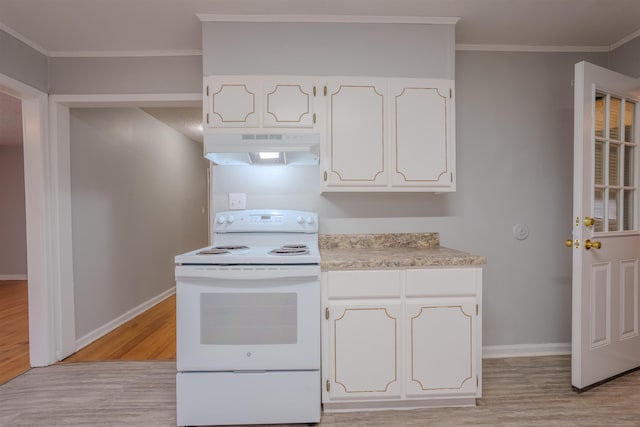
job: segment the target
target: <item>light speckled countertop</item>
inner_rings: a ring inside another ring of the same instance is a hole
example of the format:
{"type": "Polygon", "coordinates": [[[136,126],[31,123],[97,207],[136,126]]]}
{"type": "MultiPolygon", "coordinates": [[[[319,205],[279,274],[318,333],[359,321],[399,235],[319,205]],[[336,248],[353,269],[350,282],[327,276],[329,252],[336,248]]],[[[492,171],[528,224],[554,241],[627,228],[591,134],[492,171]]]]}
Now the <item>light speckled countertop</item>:
{"type": "Polygon", "coordinates": [[[326,270],[405,268],[412,268],[442,266],[476,266],[486,264],[486,258],[481,256],[439,246],[439,233],[390,233],[384,234],[350,235],[321,235],[319,240],[321,260],[321,269],[326,270]]]}

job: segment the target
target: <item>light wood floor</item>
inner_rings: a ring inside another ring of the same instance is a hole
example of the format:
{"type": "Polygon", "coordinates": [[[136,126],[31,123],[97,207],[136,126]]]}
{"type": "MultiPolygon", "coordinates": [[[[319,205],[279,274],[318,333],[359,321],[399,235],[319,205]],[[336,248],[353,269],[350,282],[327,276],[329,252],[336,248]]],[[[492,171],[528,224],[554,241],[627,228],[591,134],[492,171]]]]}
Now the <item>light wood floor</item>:
{"type": "Polygon", "coordinates": [[[28,308],[27,295],[27,281],[0,281],[0,385],[28,370],[30,366],[29,361],[28,308]]]}
{"type": "Polygon", "coordinates": [[[160,303],[70,356],[63,360],[62,363],[96,361],[119,360],[135,361],[158,360],[176,360],[176,331],[175,294],[160,303]]]}
{"type": "MultiPolygon", "coordinates": [[[[176,360],[175,294],[110,333],[65,359],[62,363],[75,362],[118,360],[136,361],[155,360],[176,360]]],[[[21,374],[29,369],[28,303],[27,281],[0,281],[0,385],[21,374]]]]}

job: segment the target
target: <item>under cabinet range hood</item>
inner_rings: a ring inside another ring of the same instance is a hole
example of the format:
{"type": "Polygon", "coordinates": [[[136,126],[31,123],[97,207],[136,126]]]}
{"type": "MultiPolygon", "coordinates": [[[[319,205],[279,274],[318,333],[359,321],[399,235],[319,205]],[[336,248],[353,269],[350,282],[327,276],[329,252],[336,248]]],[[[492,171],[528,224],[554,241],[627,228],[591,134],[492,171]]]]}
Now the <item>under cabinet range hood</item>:
{"type": "Polygon", "coordinates": [[[278,165],[318,165],[319,161],[320,135],[315,133],[281,134],[256,134],[246,133],[242,134],[204,133],[204,156],[211,161],[219,165],[265,165],[269,164],[278,165]]]}

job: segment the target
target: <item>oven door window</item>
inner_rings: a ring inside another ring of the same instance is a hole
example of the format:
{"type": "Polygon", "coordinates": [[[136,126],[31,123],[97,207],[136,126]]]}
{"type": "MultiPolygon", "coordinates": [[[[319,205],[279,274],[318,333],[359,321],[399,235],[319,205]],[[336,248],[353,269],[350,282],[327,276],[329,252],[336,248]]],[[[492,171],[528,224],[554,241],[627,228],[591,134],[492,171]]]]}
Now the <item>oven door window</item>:
{"type": "Polygon", "coordinates": [[[298,308],[297,293],[204,293],[200,295],[200,342],[204,345],[262,345],[297,344],[297,318],[298,308]]]}

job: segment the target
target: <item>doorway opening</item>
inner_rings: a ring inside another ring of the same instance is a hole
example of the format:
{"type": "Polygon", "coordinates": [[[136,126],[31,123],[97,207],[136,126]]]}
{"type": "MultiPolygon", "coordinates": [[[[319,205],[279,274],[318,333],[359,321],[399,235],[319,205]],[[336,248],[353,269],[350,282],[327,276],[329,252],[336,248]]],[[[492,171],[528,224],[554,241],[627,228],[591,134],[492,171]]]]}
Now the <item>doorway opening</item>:
{"type": "Polygon", "coordinates": [[[201,142],[183,130],[180,124],[190,122],[184,117],[192,115],[201,127],[201,107],[156,105],[152,108],[138,105],[103,105],[89,106],[84,101],[81,106],[67,108],[68,120],[67,154],[68,158],[68,211],[73,220],[69,224],[69,266],[73,285],[63,303],[73,307],[74,330],[69,349],[62,354],[63,362],[119,360],[170,360],[175,358],[175,306],[173,270],[173,258],[176,254],[207,244],[208,211],[207,162],[204,158],[201,142]],[[97,306],[96,301],[106,302],[97,306]]]}
{"type": "Polygon", "coordinates": [[[29,339],[26,226],[24,167],[22,120],[22,101],[16,97],[0,92],[0,184],[0,236],[0,310],[0,384],[8,381],[29,369],[29,339]]]}

